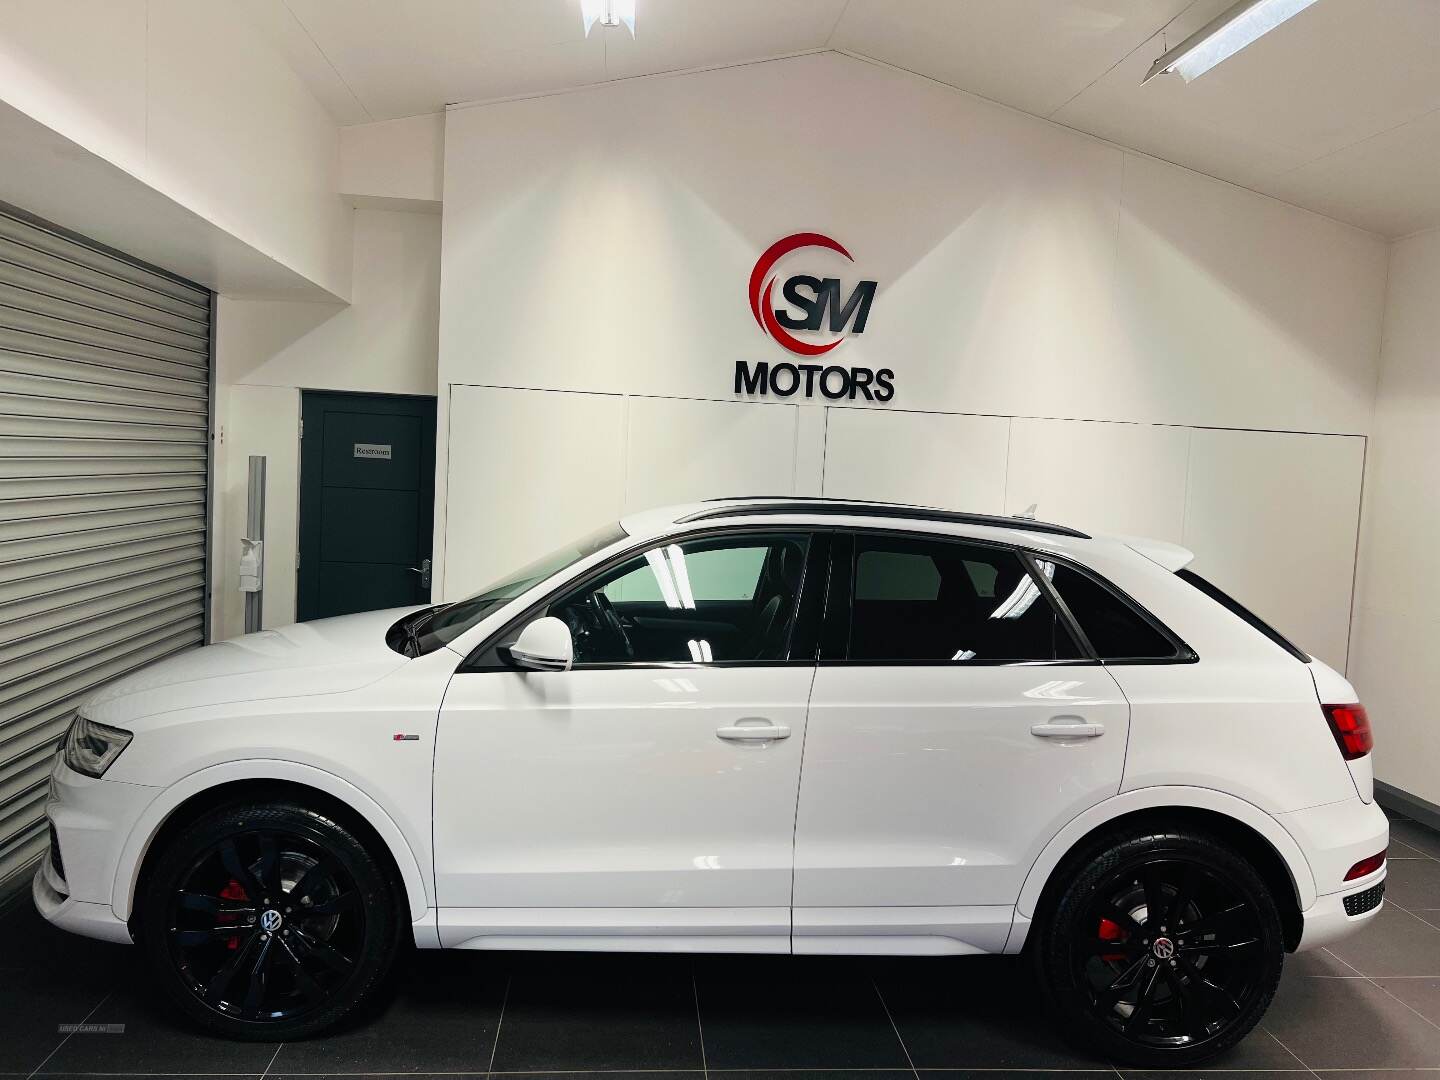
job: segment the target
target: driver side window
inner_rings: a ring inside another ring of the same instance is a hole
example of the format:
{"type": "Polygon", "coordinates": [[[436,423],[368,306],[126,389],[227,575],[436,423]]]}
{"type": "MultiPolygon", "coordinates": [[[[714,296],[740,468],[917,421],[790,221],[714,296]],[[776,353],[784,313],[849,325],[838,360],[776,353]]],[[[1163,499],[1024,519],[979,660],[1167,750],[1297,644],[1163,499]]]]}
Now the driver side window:
{"type": "Polygon", "coordinates": [[[656,546],[550,604],[549,613],[565,621],[573,634],[576,667],[591,664],[680,662],[765,661],[786,659],[809,538],[787,535],[720,537],[656,546]]]}

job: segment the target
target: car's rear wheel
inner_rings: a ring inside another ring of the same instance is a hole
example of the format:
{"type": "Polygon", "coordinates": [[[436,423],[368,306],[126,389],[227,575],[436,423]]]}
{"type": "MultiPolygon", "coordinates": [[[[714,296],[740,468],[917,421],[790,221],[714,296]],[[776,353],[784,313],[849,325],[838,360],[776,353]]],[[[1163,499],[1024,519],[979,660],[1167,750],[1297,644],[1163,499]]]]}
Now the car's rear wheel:
{"type": "Polygon", "coordinates": [[[292,1040],[332,1027],[363,1005],[383,984],[400,944],[400,897],[385,868],[350,828],[316,811],[289,802],[228,806],[212,812],[179,833],[159,854],[139,899],[137,936],[153,973],[182,1011],[208,1029],[228,1037],[257,1040],[292,1040]]]}
{"type": "Polygon", "coordinates": [[[1034,959],[1050,1002],[1068,1030],[1109,1057],[1149,1068],[1184,1066],[1207,1059],[1235,1045],[1255,1026],[1271,1001],[1280,977],[1284,951],[1282,928],[1276,904],[1263,880],[1246,860],[1215,837],[1187,829],[1139,830],[1109,838],[1082,853],[1066,867],[1068,881],[1053,900],[1033,942],[1034,959]]]}

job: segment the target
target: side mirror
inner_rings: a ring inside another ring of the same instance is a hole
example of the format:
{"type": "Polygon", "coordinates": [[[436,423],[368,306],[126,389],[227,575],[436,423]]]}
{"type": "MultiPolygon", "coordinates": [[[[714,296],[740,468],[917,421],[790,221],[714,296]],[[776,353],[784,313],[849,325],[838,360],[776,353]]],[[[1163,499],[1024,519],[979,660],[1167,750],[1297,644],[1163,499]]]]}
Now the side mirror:
{"type": "Polygon", "coordinates": [[[569,627],[559,618],[548,616],[533,621],[524,628],[517,640],[510,645],[498,647],[497,652],[502,660],[516,668],[543,671],[569,671],[573,661],[573,643],[569,627]]]}

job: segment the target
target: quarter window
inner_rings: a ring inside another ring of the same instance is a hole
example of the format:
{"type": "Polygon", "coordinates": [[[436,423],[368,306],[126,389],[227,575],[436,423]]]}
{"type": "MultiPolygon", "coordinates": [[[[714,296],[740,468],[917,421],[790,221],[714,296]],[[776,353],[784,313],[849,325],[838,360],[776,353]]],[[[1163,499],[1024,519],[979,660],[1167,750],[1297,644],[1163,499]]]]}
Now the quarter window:
{"type": "Polygon", "coordinates": [[[1172,659],[1178,655],[1175,643],[1126,602],[1109,589],[1087,575],[1064,565],[1059,565],[1053,570],[1052,583],[1100,659],[1172,659]]]}
{"type": "Polygon", "coordinates": [[[1078,645],[1018,555],[1012,550],[956,541],[864,535],[857,535],[848,659],[864,661],[973,663],[1071,660],[1082,658],[1078,645]]]}
{"type": "Polygon", "coordinates": [[[551,604],[549,613],[563,619],[572,630],[576,665],[626,663],[775,661],[786,658],[797,607],[809,538],[799,534],[712,538],[655,546],[551,604]]]}

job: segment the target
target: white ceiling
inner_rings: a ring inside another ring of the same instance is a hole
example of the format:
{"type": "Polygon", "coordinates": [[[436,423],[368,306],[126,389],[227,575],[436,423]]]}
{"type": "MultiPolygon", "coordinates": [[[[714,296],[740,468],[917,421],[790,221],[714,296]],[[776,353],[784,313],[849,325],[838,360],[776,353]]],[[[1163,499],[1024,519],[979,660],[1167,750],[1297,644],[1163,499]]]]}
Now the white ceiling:
{"type": "Polygon", "coordinates": [[[1233,0],[637,0],[638,34],[598,29],[584,38],[578,0],[242,0],[261,27],[342,125],[437,111],[446,104],[564,89],[616,79],[830,48],[876,59],[1392,237],[1440,225],[1440,0],[1322,0],[1192,84],[1169,77],[1139,85],[1153,58],[1222,11],[1233,0]]]}

